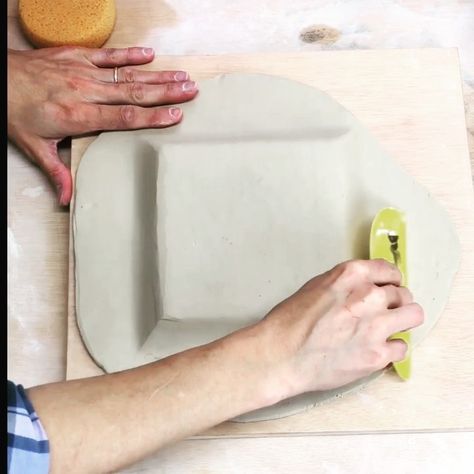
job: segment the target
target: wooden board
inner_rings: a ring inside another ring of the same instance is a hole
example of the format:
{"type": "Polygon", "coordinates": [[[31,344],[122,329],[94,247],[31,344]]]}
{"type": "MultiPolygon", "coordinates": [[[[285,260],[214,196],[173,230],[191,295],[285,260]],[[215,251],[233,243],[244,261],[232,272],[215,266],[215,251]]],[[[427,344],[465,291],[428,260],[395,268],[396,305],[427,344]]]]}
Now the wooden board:
{"type": "MultiPolygon", "coordinates": [[[[474,210],[457,50],[412,50],[324,52],[303,54],[277,54],[242,56],[160,57],[153,66],[162,69],[186,69],[197,80],[228,72],[249,72],[273,74],[300,81],[326,91],[348,109],[372,131],[389,153],[446,207],[458,230],[462,251],[462,261],[444,314],[432,333],[415,351],[412,381],[404,383],[388,373],[364,389],[301,414],[274,421],[254,423],[225,423],[207,432],[204,436],[238,436],[285,433],[336,433],[385,431],[474,429],[474,404],[472,400],[472,388],[474,384],[474,315],[474,210]]],[[[75,321],[72,239],[71,238],[70,265],[67,366],[67,379],[100,374],[84,348],[75,321]]],[[[86,147],[91,138],[72,141],[72,168],[74,173],[86,147]]]]}
{"type": "Polygon", "coordinates": [[[456,474],[472,474],[472,447],[474,443],[474,433],[457,433],[413,433],[376,435],[372,434],[348,436],[298,436],[202,440],[187,440],[163,449],[156,455],[121,472],[129,474],[142,474],[146,472],[158,474],[224,474],[228,473],[259,474],[360,474],[405,474],[410,473],[433,474],[445,474],[449,472],[456,474]],[[349,446],[347,442],[349,438],[352,442],[349,446]]]}

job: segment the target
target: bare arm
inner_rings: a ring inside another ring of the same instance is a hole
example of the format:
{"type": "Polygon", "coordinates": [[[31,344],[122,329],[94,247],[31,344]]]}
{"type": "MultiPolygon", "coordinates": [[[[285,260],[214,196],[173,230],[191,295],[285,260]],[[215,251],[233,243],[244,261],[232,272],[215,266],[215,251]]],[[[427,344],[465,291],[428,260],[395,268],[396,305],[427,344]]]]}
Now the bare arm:
{"type": "Polygon", "coordinates": [[[208,345],[192,349],[151,364],[123,372],[68,382],[64,382],[36,387],[29,390],[28,394],[41,419],[50,439],[52,472],[105,472],[114,471],[152,453],[168,443],[189,436],[240,414],[278,401],[276,392],[270,391],[273,369],[261,355],[259,344],[263,342],[261,337],[257,338],[257,329],[253,327],[208,345]]]}
{"type": "Polygon", "coordinates": [[[149,455],[166,444],[199,432],[237,415],[272,404],[299,393],[335,388],[354,381],[405,357],[406,347],[402,341],[387,341],[389,336],[401,330],[409,329],[422,323],[424,314],[407,289],[399,287],[401,276],[395,267],[383,261],[354,261],[339,265],[330,271],[311,280],[292,296],[277,306],[260,322],[215,342],[187,351],[139,368],[105,376],[33,387],[28,393],[50,439],[53,472],[95,472],[114,471],[149,455]]]}

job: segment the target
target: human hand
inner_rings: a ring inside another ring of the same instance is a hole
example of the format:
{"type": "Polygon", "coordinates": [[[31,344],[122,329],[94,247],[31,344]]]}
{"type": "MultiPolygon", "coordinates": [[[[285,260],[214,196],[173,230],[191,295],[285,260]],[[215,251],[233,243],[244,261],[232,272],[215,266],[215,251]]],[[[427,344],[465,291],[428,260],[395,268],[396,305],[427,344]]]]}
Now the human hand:
{"type": "Polygon", "coordinates": [[[331,270],[311,280],[293,295],[275,307],[260,324],[265,328],[267,347],[267,356],[274,360],[279,368],[277,372],[283,384],[278,383],[274,385],[284,386],[284,393],[278,396],[283,399],[300,393],[332,389],[350,383],[385,367],[390,363],[405,359],[407,347],[403,341],[387,339],[395,333],[421,325],[424,317],[422,308],[413,301],[410,291],[401,286],[401,274],[395,266],[383,260],[348,261],[338,265],[331,270]]]}
{"type": "Polygon", "coordinates": [[[27,393],[48,434],[51,446],[51,464],[53,471],[64,472],[72,469],[79,472],[115,472],[155,452],[169,443],[198,433],[225,420],[278,402],[283,399],[308,391],[329,389],[344,385],[404,358],[407,346],[401,341],[386,341],[393,333],[420,325],[424,314],[407,289],[399,287],[401,276],[396,267],[382,260],[346,262],[311,280],[292,296],[278,305],[261,321],[208,344],[196,347],[143,366],[107,375],[44,385],[28,389],[27,393]],[[137,406],[153,414],[134,424],[137,406]],[[106,435],[113,443],[100,443],[106,435]],[[89,456],[78,456],[78,447],[89,456]]]}
{"type": "Polygon", "coordinates": [[[197,93],[197,86],[184,71],[144,71],[130,66],[148,63],[154,59],[154,50],[136,47],[123,49],[92,49],[73,47],[60,47],[28,51],[8,50],[8,135],[27,155],[34,162],[44,170],[56,187],[60,204],[67,205],[72,197],[72,180],[70,172],[58,156],[57,145],[64,138],[102,130],[121,130],[145,128],[159,128],[174,125],[182,119],[182,111],[176,107],[157,107],[162,105],[177,104],[194,98],[197,93]],[[118,67],[118,83],[114,83],[114,67],[118,67]]]}

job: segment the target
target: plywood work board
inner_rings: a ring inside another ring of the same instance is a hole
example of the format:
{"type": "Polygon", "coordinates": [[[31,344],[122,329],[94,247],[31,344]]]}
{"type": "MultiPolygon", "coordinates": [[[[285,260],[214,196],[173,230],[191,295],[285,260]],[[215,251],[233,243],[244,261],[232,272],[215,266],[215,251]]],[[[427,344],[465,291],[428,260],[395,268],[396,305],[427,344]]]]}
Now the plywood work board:
{"type": "MultiPolygon", "coordinates": [[[[287,434],[363,433],[381,431],[465,430],[474,428],[474,301],[474,202],[469,163],[461,85],[457,52],[453,49],[425,49],[416,50],[354,51],[230,56],[158,57],[151,67],[159,69],[185,69],[198,81],[223,73],[240,72],[273,74],[302,82],[325,91],[353,113],[374,134],[389,153],[445,206],[457,228],[462,250],[462,261],[451,292],[450,300],[437,326],[415,351],[413,375],[409,382],[400,382],[390,371],[364,389],[303,413],[278,420],[254,423],[225,423],[206,432],[203,436],[233,436],[287,434]]],[[[100,374],[100,370],[90,358],[82,343],[76,324],[74,304],[74,272],[73,241],[71,237],[70,242],[67,378],[71,379],[100,374]]],[[[87,146],[94,138],[74,139],[72,146],[72,164],[73,176],[87,146]]]]}

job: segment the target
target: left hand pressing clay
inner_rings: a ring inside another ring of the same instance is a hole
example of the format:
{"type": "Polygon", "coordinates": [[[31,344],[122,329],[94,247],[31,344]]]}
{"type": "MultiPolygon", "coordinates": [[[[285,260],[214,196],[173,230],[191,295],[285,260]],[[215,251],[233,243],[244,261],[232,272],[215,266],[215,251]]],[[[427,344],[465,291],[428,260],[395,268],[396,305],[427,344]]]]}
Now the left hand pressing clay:
{"type": "Polygon", "coordinates": [[[115,23],[116,13],[114,0],[19,0],[19,13],[20,23],[25,34],[32,44],[38,47],[50,47],[68,45],[88,47],[101,47],[111,35],[115,23]]]}

